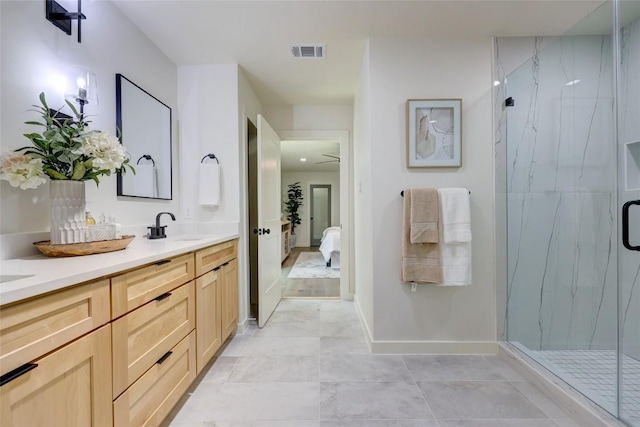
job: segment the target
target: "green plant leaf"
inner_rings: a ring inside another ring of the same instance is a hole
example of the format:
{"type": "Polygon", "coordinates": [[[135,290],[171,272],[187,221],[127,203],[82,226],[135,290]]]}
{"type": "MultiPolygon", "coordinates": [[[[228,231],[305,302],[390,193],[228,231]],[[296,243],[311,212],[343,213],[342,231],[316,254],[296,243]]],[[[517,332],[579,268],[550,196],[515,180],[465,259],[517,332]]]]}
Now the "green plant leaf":
{"type": "Polygon", "coordinates": [[[86,169],[83,163],[81,162],[76,162],[74,166],[73,173],[71,177],[72,180],[79,180],[85,175],[86,169]]]}
{"type": "Polygon", "coordinates": [[[44,172],[52,178],[54,179],[61,180],[68,180],[68,178],[64,175],[52,169],[48,168],[47,168],[43,170],[45,171],[44,172]]]}

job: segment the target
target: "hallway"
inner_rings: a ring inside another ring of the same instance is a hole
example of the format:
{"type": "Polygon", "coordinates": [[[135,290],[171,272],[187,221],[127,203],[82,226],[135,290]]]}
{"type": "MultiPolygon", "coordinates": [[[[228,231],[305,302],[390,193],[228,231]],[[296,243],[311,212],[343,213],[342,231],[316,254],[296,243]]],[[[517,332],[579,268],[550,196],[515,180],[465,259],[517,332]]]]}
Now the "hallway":
{"type": "Polygon", "coordinates": [[[264,329],[252,327],[243,335],[234,336],[220,352],[219,356],[193,385],[178,411],[174,411],[165,424],[172,427],[446,427],[460,426],[479,427],[517,426],[522,427],[579,427],[576,422],[522,377],[494,356],[371,355],[367,348],[353,304],[347,301],[308,300],[283,300],[264,329]]]}
{"type": "Polygon", "coordinates": [[[321,298],[340,298],[340,278],[289,278],[288,276],[298,257],[302,253],[318,253],[318,247],[295,247],[287,258],[282,264],[281,274],[282,296],[286,298],[289,297],[298,298],[302,297],[321,298]]]}

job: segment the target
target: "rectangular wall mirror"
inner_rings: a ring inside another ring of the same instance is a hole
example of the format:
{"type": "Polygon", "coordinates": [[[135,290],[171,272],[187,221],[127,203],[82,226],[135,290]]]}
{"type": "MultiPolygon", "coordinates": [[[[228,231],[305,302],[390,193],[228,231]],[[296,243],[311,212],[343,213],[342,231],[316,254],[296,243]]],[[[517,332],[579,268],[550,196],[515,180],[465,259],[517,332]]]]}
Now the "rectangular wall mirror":
{"type": "Polygon", "coordinates": [[[120,136],[120,140],[130,155],[130,163],[134,166],[136,173],[128,173],[124,175],[118,175],[117,196],[124,196],[172,200],[172,127],[171,108],[120,74],[116,74],[116,123],[120,136]]]}

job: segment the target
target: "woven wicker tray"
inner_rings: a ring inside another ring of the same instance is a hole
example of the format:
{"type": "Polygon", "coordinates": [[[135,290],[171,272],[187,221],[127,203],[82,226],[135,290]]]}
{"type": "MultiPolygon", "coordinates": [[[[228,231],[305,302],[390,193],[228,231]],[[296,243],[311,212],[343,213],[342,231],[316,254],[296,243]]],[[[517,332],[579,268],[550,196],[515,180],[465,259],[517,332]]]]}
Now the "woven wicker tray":
{"type": "Polygon", "coordinates": [[[69,244],[59,244],[53,245],[48,241],[42,241],[33,243],[36,248],[45,255],[51,257],[62,257],[81,256],[95,254],[106,253],[125,249],[128,245],[135,237],[134,235],[126,235],[119,239],[103,241],[99,241],[83,243],[69,244]]]}

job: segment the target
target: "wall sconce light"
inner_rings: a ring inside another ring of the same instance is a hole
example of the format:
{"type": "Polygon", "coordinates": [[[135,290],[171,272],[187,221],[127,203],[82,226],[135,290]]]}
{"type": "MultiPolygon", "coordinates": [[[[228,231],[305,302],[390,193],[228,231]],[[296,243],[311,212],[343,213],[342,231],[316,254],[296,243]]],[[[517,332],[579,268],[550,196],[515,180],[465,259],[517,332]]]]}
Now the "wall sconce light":
{"type": "Polygon", "coordinates": [[[79,104],[79,111],[80,115],[84,115],[84,105],[89,104],[93,104],[98,105],[97,83],[95,73],[84,67],[76,66],[71,68],[67,76],[67,83],[64,96],[66,100],[79,104]]]}
{"type": "Polygon", "coordinates": [[[46,10],[46,19],[53,23],[57,27],[69,35],[71,35],[71,20],[78,20],[77,30],[78,28],[78,43],[81,43],[81,21],[87,17],[81,13],[81,0],[78,0],[77,12],[68,12],[67,10],[54,0],[45,0],[46,10]]]}

